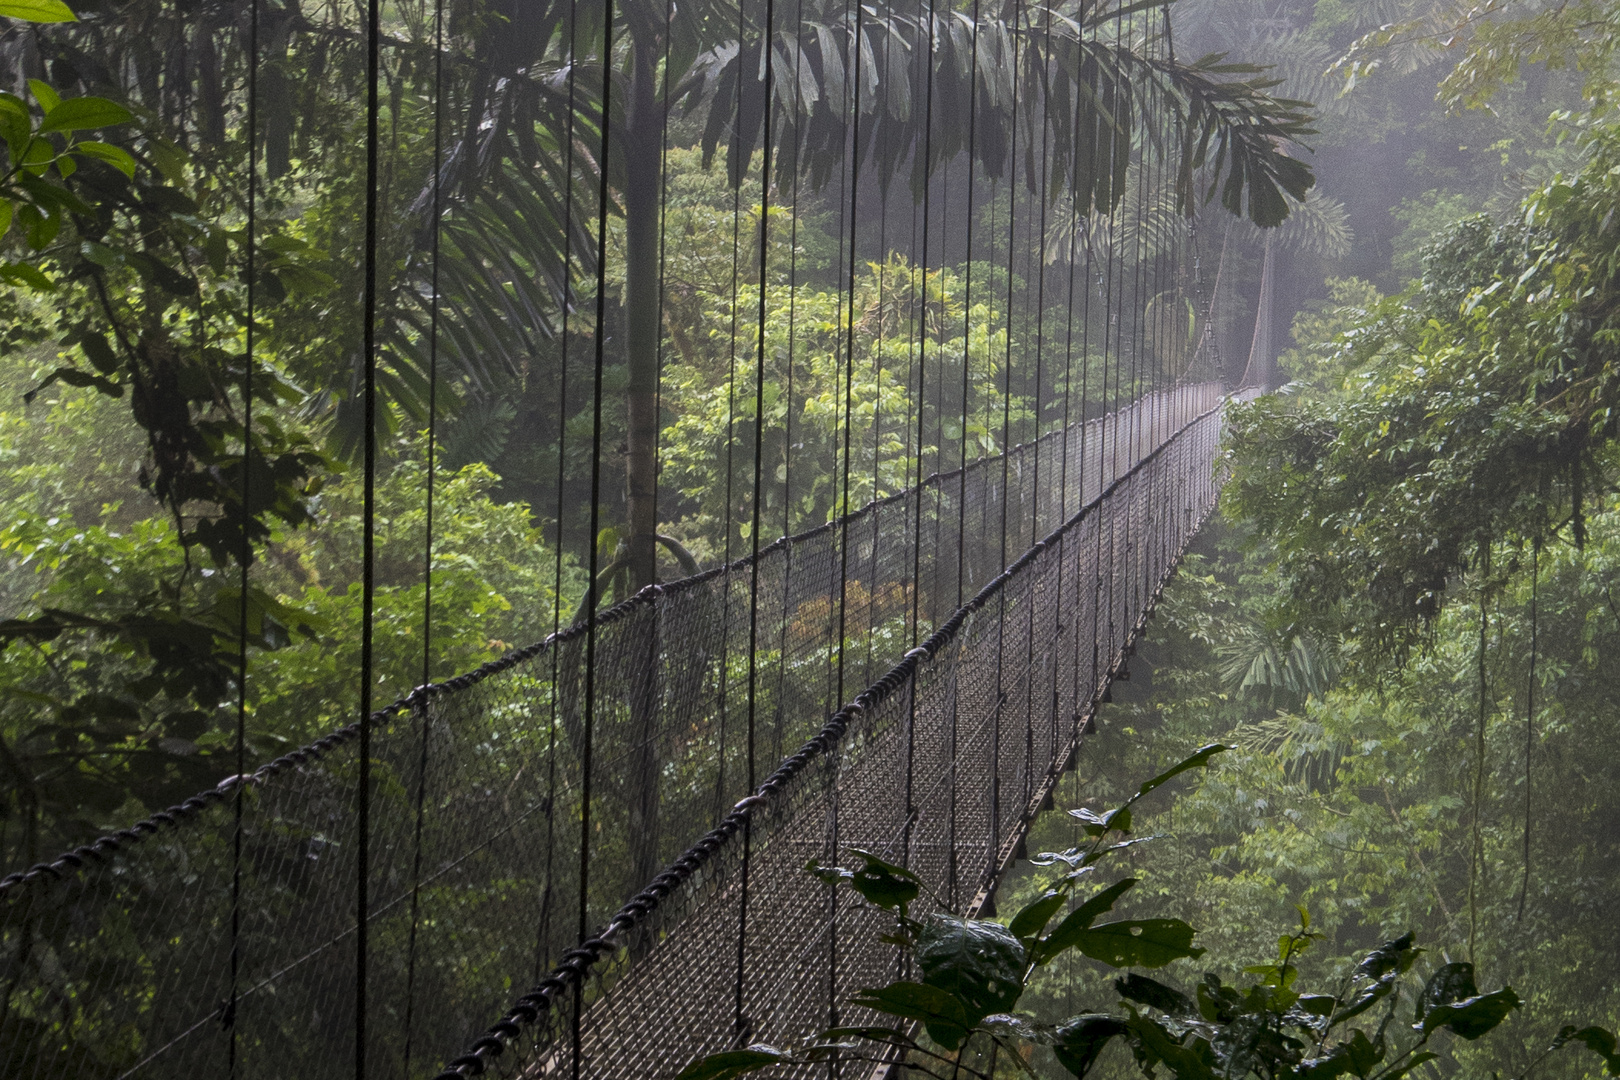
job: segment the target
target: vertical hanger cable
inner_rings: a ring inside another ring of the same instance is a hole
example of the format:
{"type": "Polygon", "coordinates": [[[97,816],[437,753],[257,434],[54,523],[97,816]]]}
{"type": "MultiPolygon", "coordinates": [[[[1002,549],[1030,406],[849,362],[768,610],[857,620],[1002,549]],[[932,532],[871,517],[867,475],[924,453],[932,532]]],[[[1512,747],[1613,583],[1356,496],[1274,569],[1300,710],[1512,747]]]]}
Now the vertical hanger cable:
{"type": "MultiPolygon", "coordinates": [[[[438,358],[441,184],[442,178],[443,0],[436,0],[434,11],[433,169],[430,204],[430,300],[428,346],[428,422],[426,438],[426,476],[423,569],[423,640],[419,686],[426,687],[432,679],[432,586],[436,466],[438,358]]],[[[429,706],[426,698],[415,709],[421,728],[414,810],[413,848],[402,1054],[405,1070],[408,1074],[413,1048],[416,962],[420,919],[421,868],[429,751],[429,706]]]]}
{"type": "Polygon", "coordinates": [[[260,10],[258,0],[251,0],[249,11],[246,136],[248,147],[248,184],[245,233],[245,334],[242,382],[242,466],[241,497],[244,519],[238,554],[239,580],[237,703],[234,737],[234,784],[232,790],[232,863],[229,982],[225,1021],[228,1032],[228,1071],[233,1079],[237,1074],[238,1042],[236,1016],[240,993],[242,863],[245,816],[247,681],[249,669],[248,644],[248,595],[253,548],[248,526],[251,491],[254,375],[256,342],[257,206],[258,130],[257,98],[260,55],[259,44],[260,10]]]}
{"type": "Polygon", "coordinates": [[[1539,567],[1542,538],[1538,535],[1533,541],[1532,564],[1532,584],[1530,610],[1530,647],[1526,694],[1526,715],[1524,757],[1524,784],[1523,873],[1515,921],[1522,921],[1527,901],[1531,870],[1532,802],[1532,758],[1534,750],[1536,685],[1539,647],[1539,567]]]}
{"type": "MultiPolygon", "coordinates": [[[[759,238],[757,335],[755,346],[754,453],[751,504],[750,598],[746,733],[746,792],[753,795],[756,785],[756,720],[758,677],[757,665],[761,534],[764,530],[763,458],[768,302],[769,219],[771,180],[774,59],[774,0],[765,0],[765,16],[762,34],[764,95],[759,238]]],[[[743,823],[734,1031],[738,1039],[746,1039],[745,1000],[745,970],[752,841],[751,814],[743,823]]]]}
{"type": "MultiPolygon", "coordinates": [[[[568,37],[566,90],[567,104],[564,145],[562,294],[560,298],[559,369],[557,419],[558,441],[556,477],[556,533],[553,557],[553,634],[561,629],[563,594],[563,555],[565,543],[568,382],[573,308],[572,249],[574,214],[574,150],[578,59],[577,54],[578,0],[570,0],[567,22],[568,37]]],[[[537,981],[548,961],[555,882],[557,731],[561,649],[550,649],[550,692],[548,696],[546,853],[545,882],[537,928],[535,975],[537,981]]],[[[595,589],[588,586],[583,602],[595,602],[595,589]]]]}
{"type": "MultiPolygon", "coordinates": [[[[600,118],[600,155],[598,167],[593,394],[592,407],[591,486],[588,537],[589,555],[588,582],[596,582],[600,556],[597,538],[600,523],[603,392],[605,366],[609,199],[612,100],[614,0],[604,0],[601,55],[602,95],[600,118]]],[[[590,845],[593,822],[592,814],[598,606],[592,591],[587,591],[586,651],[581,760],[581,796],[577,936],[583,941],[589,933],[589,901],[590,845]]],[[[584,979],[574,981],[571,1026],[571,1063],[573,1080],[580,1079],[583,1059],[581,1019],[584,1005],[584,979]]]]}
{"type": "Polygon", "coordinates": [[[377,402],[376,325],[378,294],[377,275],[380,203],[380,0],[366,0],[366,159],[364,225],[362,332],[363,404],[362,590],[359,708],[356,909],[357,925],[355,958],[354,1067],[356,1080],[366,1080],[369,941],[370,804],[372,733],[371,717],[374,676],[375,539],[375,503],[377,402]]]}

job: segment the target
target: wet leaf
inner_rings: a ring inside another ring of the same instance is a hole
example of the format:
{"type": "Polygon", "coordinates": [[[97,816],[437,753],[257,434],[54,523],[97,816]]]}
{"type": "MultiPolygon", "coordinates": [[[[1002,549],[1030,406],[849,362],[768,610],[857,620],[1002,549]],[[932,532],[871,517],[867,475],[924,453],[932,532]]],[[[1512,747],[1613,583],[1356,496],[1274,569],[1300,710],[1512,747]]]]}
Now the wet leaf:
{"type": "Polygon", "coordinates": [[[1101,891],[1088,899],[1066,917],[1048,937],[1036,943],[1033,949],[1037,963],[1044,964],[1074,946],[1080,935],[1102,914],[1110,910],[1117,899],[1137,883],[1137,879],[1127,878],[1101,891]]]}
{"type": "Polygon", "coordinates": [[[1085,929],[1078,934],[1074,947],[1086,955],[1115,967],[1137,966],[1159,967],[1181,958],[1195,958],[1204,954],[1204,949],[1192,946],[1195,929],[1183,921],[1174,919],[1121,920],[1085,929]]]}
{"type": "Polygon", "coordinates": [[[970,1026],[989,1014],[1011,1011],[1022,992],[1026,952],[1016,937],[1000,923],[933,916],[919,932],[916,958],[926,984],[953,994],[963,1003],[970,1026]]]}
{"type": "Polygon", "coordinates": [[[1488,994],[1472,996],[1457,1002],[1437,1005],[1430,1009],[1419,1027],[1425,1034],[1443,1026],[1465,1040],[1475,1040],[1492,1030],[1502,1022],[1512,1010],[1521,1006],[1522,1002],[1511,988],[1505,988],[1488,994]]]}
{"type": "Polygon", "coordinates": [[[707,1056],[691,1063],[677,1075],[676,1080],[728,1080],[786,1060],[789,1056],[783,1052],[764,1045],[756,1045],[745,1050],[729,1051],[707,1056]]]}
{"type": "Polygon", "coordinates": [[[1413,948],[1414,934],[1409,932],[1400,937],[1384,943],[1367,955],[1358,965],[1354,974],[1372,979],[1378,979],[1391,971],[1405,972],[1423,950],[1413,948]]]}
{"type": "Polygon", "coordinates": [[[1048,890],[1043,895],[1024,907],[1014,918],[1008,928],[1015,937],[1022,939],[1032,938],[1040,933],[1063,904],[1065,898],[1063,893],[1055,890],[1048,890]]]}
{"type": "Polygon", "coordinates": [[[863,859],[863,865],[849,874],[850,885],[867,901],[884,909],[895,910],[908,905],[918,897],[920,887],[916,875],[873,854],[859,849],[851,849],[851,853],[863,859]]]}
{"type": "Polygon", "coordinates": [[[1434,971],[1417,998],[1414,1021],[1422,1021],[1428,1011],[1436,1006],[1460,1001],[1478,995],[1473,964],[1465,962],[1451,962],[1443,965],[1434,971]]]}
{"type": "Polygon", "coordinates": [[[1194,1016],[1194,1005],[1187,996],[1167,985],[1133,972],[1114,980],[1115,990],[1124,998],[1155,1008],[1164,1013],[1179,1016],[1194,1016]]]}
{"type": "Polygon", "coordinates": [[[1140,785],[1136,798],[1143,796],[1180,774],[1194,768],[1207,767],[1212,757],[1233,748],[1224,744],[1215,743],[1204,746],[1191,755],[1175,765],[1140,785]]]}
{"type": "Polygon", "coordinates": [[[1061,1065],[1077,1078],[1085,1077],[1109,1041],[1126,1033],[1126,1023],[1115,1017],[1102,1014],[1083,1014],[1066,1020],[1057,1027],[1053,1051],[1061,1065]]]}
{"type": "Polygon", "coordinates": [[[958,996],[937,986],[901,981],[882,988],[862,990],[852,999],[854,1004],[905,1019],[921,1021],[926,1025],[931,1038],[946,1049],[955,1050],[966,1040],[970,1029],[981,1017],[970,1017],[968,1008],[958,996]]]}

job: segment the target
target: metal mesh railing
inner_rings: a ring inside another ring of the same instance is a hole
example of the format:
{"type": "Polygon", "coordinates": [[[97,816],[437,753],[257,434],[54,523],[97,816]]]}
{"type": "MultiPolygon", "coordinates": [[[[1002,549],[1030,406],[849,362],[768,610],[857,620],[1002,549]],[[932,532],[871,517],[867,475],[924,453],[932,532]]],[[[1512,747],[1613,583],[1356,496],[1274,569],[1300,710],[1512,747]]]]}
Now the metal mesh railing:
{"type": "Polygon", "coordinates": [[[1223,410],[1218,406],[1189,422],[986,585],[927,639],[846,706],[739,807],[517,1003],[444,1077],[494,1073],[511,1076],[570,1075],[575,1058],[591,1077],[665,1077],[698,1055],[751,1041],[789,1042],[829,1022],[862,1023],[840,1005],[852,992],[892,977],[898,954],[878,940],[879,911],[840,907],[832,890],[804,870],[807,860],[835,861],[853,847],[908,865],[952,910],[981,910],[1029,822],[1071,758],[1083,723],[1140,632],[1159,589],[1215,500],[1214,461],[1223,410]]]}
{"type": "MultiPolygon", "coordinates": [[[[680,1038],[636,1020],[649,988],[732,919],[742,847],[751,845],[772,891],[756,905],[745,949],[771,945],[745,982],[746,1013],[758,1031],[800,1028],[814,1010],[796,983],[826,969],[813,943],[773,929],[828,901],[797,878],[805,858],[846,844],[907,847],[907,857],[967,903],[996,863],[999,840],[1026,806],[1214,491],[1210,475],[1221,388],[1211,383],[1182,386],[919,485],[735,564],[643,592],[596,617],[593,711],[584,711],[586,631],[581,625],[394,703],[372,717],[367,1057],[374,1075],[431,1076],[528,986],[590,970],[587,1001],[616,986],[584,1015],[592,1075],[650,1075],[732,1027],[707,1028],[736,966],[701,964],[680,976],[702,1008],[670,1018],[680,1038]],[[744,845],[734,805],[794,747],[744,845]],[[998,780],[993,809],[951,782],[970,767],[998,780]],[[617,920],[622,936],[580,951],[580,929],[617,920]],[[855,689],[871,686],[859,724],[840,706],[855,689]],[[625,930],[625,911],[647,915],[625,930]]],[[[358,723],[62,858],[0,880],[0,1074],[7,1077],[352,1076],[352,1059],[331,1049],[354,1040],[358,723]]],[[[509,1031],[527,1050],[501,1059],[538,1062],[557,1052],[555,993],[542,1007],[520,1006],[509,1031]]],[[[853,987],[873,957],[839,955],[835,986],[853,987]]],[[[847,916],[816,931],[829,949],[850,929],[847,916]]],[[[488,1036],[462,1072],[480,1069],[500,1037],[488,1036]]]]}

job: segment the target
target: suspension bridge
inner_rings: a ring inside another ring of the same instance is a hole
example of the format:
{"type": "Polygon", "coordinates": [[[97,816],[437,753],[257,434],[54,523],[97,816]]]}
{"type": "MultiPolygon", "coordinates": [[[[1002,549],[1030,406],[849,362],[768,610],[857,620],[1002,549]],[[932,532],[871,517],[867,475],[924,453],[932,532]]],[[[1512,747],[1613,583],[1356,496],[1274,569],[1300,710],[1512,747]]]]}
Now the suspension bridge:
{"type": "MultiPolygon", "coordinates": [[[[1010,323],[1015,255],[1042,285],[1033,348],[1022,345],[1035,418],[1029,441],[968,460],[970,333],[950,377],[962,379],[956,465],[921,479],[922,418],[905,488],[710,568],[645,587],[612,606],[587,597],[572,625],[466,673],[426,683],[382,709],[77,849],[0,878],[0,1072],[9,1077],[671,1077],[697,1055],[755,1041],[789,1042],[851,1012],[850,995],[884,980],[895,962],[871,911],[851,904],[804,868],[859,848],[908,867],[954,912],[993,913],[997,887],[1147,625],[1165,583],[1216,500],[1223,412],[1270,364],[1271,256],[1266,257],[1248,370],[1234,378],[1219,358],[1218,305],[1247,306],[1222,284],[1227,249],[1205,273],[1188,222],[1165,209],[1176,174],[1168,113],[1151,119],[1159,137],[1120,141],[1107,165],[1133,193],[1076,210],[1061,242],[1045,215],[1054,166],[1047,144],[1004,147],[1023,215],[1007,208],[1004,289],[1010,323]],[[1066,340],[1046,328],[1048,247],[1067,265],[1066,340]],[[1075,351],[1101,354],[1102,409],[1073,376],[1075,351]]],[[[949,170],[898,211],[884,188],[852,174],[840,199],[840,330],[852,344],[857,253],[882,257],[860,226],[863,197],[892,232],[877,244],[907,247],[925,275],[952,227],[965,265],[974,257],[974,140],[952,201],[949,170]]],[[[609,207],[604,165],[595,255],[562,253],[597,273],[595,464],[599,465],[609,207]]],[[[933,392],[925,333],[918,329],[906,379],[922,402],[933,392]]],[[[765,274],[767,207],[760,208],[757,269],[734,239],[731,271],[765,274]]],[[[998,408],[1007,433],[1017,364],[1007,343],[998,408]]],[[[908,336],[931,317],[925,295],[893,331],[908,336]]],[[[848,499],[852,392],[845,390],[843,492],[848,499]]],[[[745,66],[721,50],[715,70],[741,81],[745,66]]],[[[759,287],[758,353],[766,348],[767,301],[759,287]]],[[[589,113],[604,146],[611,109],[589,113]]],[[[857,88],[852,159],[863,152],[857,88]]],[[[1055,47],[1021,22],[1030,50],[1055,47]]],[[[983,299],[969,272],[964,309],[983,299]]],[[[853,344],[838,369],[853,380],[853,344]]],[[[1122,109],[1129,85],[1108,86],[1122,109]]]]}

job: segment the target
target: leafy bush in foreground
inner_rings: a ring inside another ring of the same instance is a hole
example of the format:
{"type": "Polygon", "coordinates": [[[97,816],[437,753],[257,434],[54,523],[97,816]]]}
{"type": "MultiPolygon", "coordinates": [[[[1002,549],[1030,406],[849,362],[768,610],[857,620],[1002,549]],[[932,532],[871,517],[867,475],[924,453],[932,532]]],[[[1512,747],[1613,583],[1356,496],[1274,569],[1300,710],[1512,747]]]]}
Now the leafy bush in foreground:
{"type": "MultiPolygon", "coordinates": [[[[1297,987],[1297,959],[1317,937],[1303,908],[1298,928],[1279,937],[1276,963],[1245,967],[1246,985],[1231,985],[1209,972],[1189,992],[1131,970],[1115,980],[1116,1012],[1083,1012],[1054,1025],[1039,1024],[1016,1008],[1035,971],[1072,949],[1113,968],[1157,968],[1205,954],[1191,943],[1197,930],[1182,920],[1154,918],[1098,922],[1137,881],[1128,877],[1094,891],[1086,890],[1103,859],[1156,836],[1130,838],[1133,804],[1181,772],[1204,766],[1227,746],[1211,744],[1146,782],[1123,804],[1105,815],[1074,809],[1091,841],[1087,847],[1044,853],[1035,862],[1063,870],[1007,923],[935,914],[918,921],[909,914],[923,887],[913,873],[864,851],[856,869],[811,864],[809,870],[832,885],[846,884],[870,904],[897,914],[897,930],[883,939],[898,945],[918,978],[858,992],[852,1003],[894,1019],[887,1025],[829,1028],[799,1047],[783,1049],[761,1044],[707,1056],[688,1065],[677,1080],[726,1080],[774,1066],[831,1060],[892,1064],[924,1076],[992,1080],[1002,1059],[1024,1075],[1038,1076],[1030,1063],[1033,1045],[1046,1045],[1069,1075],[1086,1077],[1110,1041],[1122,1040],[1143,1076],[1154,1077],[1161,1065],[1177,1080],[1256,1077],[1266,1080],[1397,1080],[1438,1056],[1430,1047],[1441,1032],[1470,1041],[1486,1036],[1522,1003],[1511,987],[1481,993],[1471,963],[1443,962],[1419,987],[1410,972],[1422,951],[1409,933],[1371,950],[1339,985],[1313,993],[1297,987]]],[[[1537,1061],[1574,1041],[1602,1056],[1610,1075],[1620,1075],[1615,1035],[1604,1029],[1567,1027],[1537,1061]]]]}

